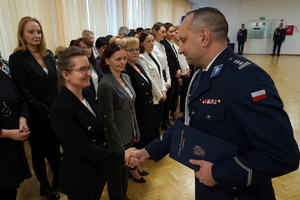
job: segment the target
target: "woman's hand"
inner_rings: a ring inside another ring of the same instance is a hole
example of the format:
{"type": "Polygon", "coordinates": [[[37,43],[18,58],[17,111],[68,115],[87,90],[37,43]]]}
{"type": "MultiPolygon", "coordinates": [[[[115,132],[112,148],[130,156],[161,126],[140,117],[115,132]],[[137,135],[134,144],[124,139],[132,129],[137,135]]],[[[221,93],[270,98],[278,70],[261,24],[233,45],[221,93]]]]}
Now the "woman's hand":
{"type": "Polygon", "coordinates": [[[30,131],[29,130],[27,131],[22,131],[22,132],[18,129],[12,129],[8,130],[6,129],[2,129],[1,134],[0,133],[1,138],[8,138],[18,141],[25,141],[29,136],[30,131]]]}
{"type": "Polygon", "coordinates": [[[27,119],[24,117],[20,117],[19,120],[19,131],[22,132],[28,132],[29,130],[28,126],[27,125],[27,119]]]}
{"type": "Polygon", "coordinates": [[[159,100],[161,101],[165,101],[167,97],[166,95],[166,91],[162,91],[162,93],[163,97],[159,100]]]}

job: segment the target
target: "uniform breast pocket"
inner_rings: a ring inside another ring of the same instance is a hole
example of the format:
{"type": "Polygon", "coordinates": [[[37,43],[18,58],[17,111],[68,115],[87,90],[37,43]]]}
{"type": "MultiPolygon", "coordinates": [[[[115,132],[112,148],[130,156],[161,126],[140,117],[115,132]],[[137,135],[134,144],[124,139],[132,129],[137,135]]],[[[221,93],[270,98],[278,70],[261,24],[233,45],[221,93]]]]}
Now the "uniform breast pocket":
{"type": "Polygon", "coordinates": [[[224,108],[219,106],[213,105],[206,105],[208,104],[200,106],[199,106],[196,114],[198,118],[199,118],[206,121],[224,121],[225,119],[225,112],[224,108]]]}

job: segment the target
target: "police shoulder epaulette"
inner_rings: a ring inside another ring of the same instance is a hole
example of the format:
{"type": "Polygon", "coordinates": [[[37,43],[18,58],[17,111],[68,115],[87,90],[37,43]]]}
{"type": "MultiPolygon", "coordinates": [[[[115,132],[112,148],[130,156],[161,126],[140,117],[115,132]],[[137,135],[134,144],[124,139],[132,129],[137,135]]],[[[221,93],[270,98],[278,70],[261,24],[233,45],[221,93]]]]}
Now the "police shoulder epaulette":
{"type": "Polygon", "coordinates": [[[231,57],[228,59],[228,63],[231,64],[231,65],[236,67],[240,70],[247,66],[251,64],[251,62],[246,59],[242,58],[235,57],[231,57]]]}

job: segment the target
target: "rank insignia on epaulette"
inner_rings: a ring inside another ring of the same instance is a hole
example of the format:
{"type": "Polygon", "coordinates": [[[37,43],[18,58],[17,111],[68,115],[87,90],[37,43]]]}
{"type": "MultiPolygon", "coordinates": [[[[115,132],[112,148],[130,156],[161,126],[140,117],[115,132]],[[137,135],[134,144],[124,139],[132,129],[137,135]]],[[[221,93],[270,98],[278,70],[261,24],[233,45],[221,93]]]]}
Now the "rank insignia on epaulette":
{"type": "Polygon", "coordinates": [[[216,66],[215,66],[211,74],[211,78],[219,74],[222,68],[223,64],[220,65],[216,66]]]}
{"type": "Polygon", "coordinates": [[[247,66],[251,64],[249,61],[244,62],[239,60],[240,59],[237,59],[232,62],[237,65],[238,65],[238,69],[240,70],[247,66]]]}
{"type": "Polygon", "coordinates": [[[215,105],[221,102],[221,100],[219,99],[201,99],[199,100],[203,103],[201,104],[214,104],[215,105]]]}

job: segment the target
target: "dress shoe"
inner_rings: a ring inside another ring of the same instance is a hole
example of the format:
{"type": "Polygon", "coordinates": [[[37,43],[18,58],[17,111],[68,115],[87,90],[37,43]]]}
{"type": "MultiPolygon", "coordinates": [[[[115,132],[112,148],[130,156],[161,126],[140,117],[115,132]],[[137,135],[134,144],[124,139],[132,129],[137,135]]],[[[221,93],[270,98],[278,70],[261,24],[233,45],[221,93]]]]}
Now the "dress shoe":
{"type": "Polygon", "coordinates": [[[145,176],[149,175],[149,173],[145,171],[141,171],[143,172],[138,172],[141,176],[145,176]]]}
{"type": "Polygon", "coordinates": [[[50,184],[46,181],[47,182],[41,182],[40,187],[40,195],[42,196],[46,195],[47,199],[50,200],[58,200],[60,199],[60,195],[51,188],[50,184]]]}
{"type": "Polygon", "coordinates": [[[140,179],[136,179],[133,177],[132,177],[135,182],[140,183],[145,183],[146,181],[142,176],[140,179]]]}
{"type": "Polygon", "coordinates": [[[57,174],[54,174],[53,176],[52,183],[52,187],[53,189],[57,189],[60,185],[59,179],[57,174]]]}

